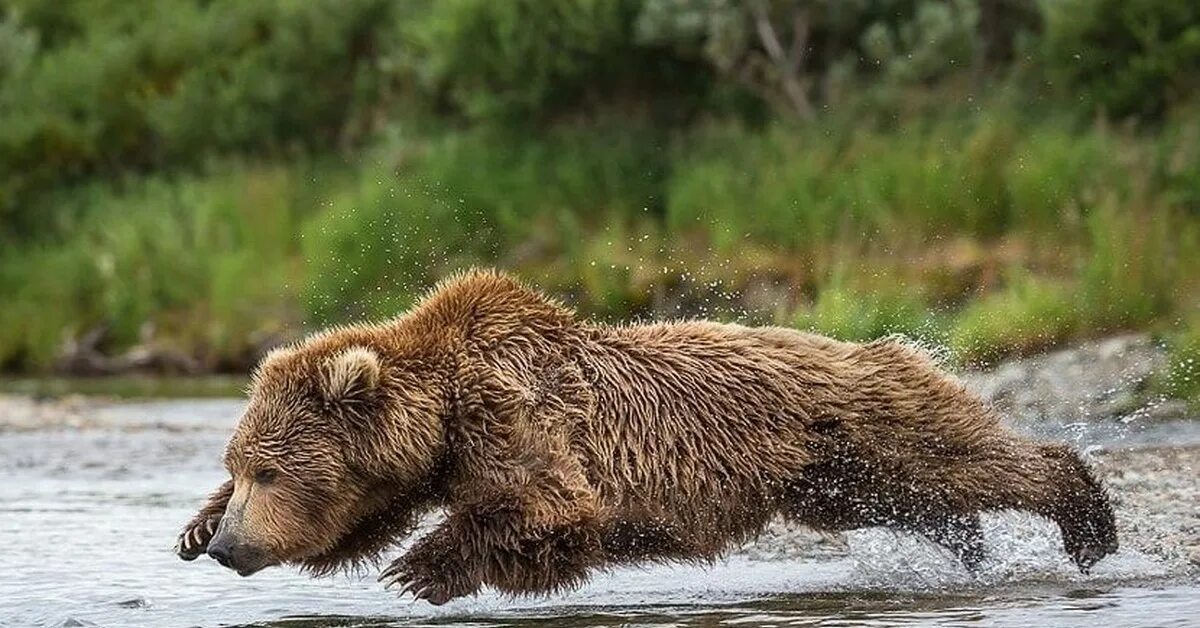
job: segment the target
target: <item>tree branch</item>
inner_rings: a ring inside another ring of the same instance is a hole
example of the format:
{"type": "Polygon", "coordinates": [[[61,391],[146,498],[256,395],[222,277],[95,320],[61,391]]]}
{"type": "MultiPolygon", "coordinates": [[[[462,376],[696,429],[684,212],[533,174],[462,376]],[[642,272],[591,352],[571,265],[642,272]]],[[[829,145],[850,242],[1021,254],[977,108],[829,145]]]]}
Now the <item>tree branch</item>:
{"type": "MultiPolygon", "coordinates": [[[[794,111],[803,119],[810,120],[814,117],[814,109],[802,84],[799,79],[800,67],[795,64],[796,49],[799,43],[799,30],[795,31],[796,36],[793,41],[792,56],[785,51],[771,22],[769,12],[763,2],[757,1],[750,4],[760,42],[778,73],[782,88],[794,111]]],[[[804,35],[803,39],[807,41],[807,17],[805,17],[802,31],[804,35]]],[[[804,54],[800,53],[799,57],[802,64],[804,54]]],[[[794,22],[794,29],[798,26],[799,22],[794,22]]],[[[805,12],[798,10],[797,15],[805,12]]]]}

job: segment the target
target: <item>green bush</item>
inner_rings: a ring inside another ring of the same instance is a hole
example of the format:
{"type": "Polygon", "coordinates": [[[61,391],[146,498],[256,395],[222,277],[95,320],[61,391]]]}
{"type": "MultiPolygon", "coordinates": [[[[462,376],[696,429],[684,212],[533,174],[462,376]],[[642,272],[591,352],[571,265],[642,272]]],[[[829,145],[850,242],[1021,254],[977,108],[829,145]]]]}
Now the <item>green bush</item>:
{"type": "MultiPolygon", "coordinates": [[[[751,95],[786,108],[799,102],[828,119],[864,103],[877,119],[891,119],[930,84],[965,75],[958,85],[1001,85],[1018,61],[1019,41],[1037,36],[1045,13],[1053,24],[1043,49],[1050,71],[1114,112],[1156,112],[1195,93],[1199,18],[1191,2],[1047,2],[1039,6],[1031,0],[873,0],[861,2],[727,2],[723,0],[572,0],[562,2],[461,0],[273,0],[251,3],[223,0],[96,2],[11,0],[0,14],[0,238],[11,240],[68,232],[78,216],[65,214],[58,193],[67,185],[90,180],[116,180],[134,171],[192,171],[213,160],[249,155],[279,158],[346,147],[373,136],[391,118],[439,117],[444,121],[509,126],[527,134],[554,120],[626,116],[652,119],[659,128],[684,128],[699,118],[765,121],[766,111],[751,95]],[[767,44],[773,31],[781,49],[767,44]]],[[[963,206],[980,232],[1002,229],[1012,192],[984,160],[1005,161],[1013,141],[1001,120],[972,140],[964,173],[971,188],[963,206]]],[[[909,184],[891,179],[929,173],[874,172],[894,188],[909,184]]],[[[925,168],[953,159],[926,154],[925,168]]]]}
{"type": "Polygon", "coordinates": [[[1058,281],[1037,279],[1021,272],[1014,272],[1003,291],[983,296],[968,305],[956,318],[950,332],[950,347],[957,359],[970,364],[985,363],[1007,355],[1028,353],[1061,343],[1076,333],[1081,328],[1080,313],[1072,285],[1058,281]]]}
{"type": "Polygon", "coordinates": [[[930,313],[918,288],[907,286],[893,278],[886,278],[868,287],[857,287],[842,273],[835,273],[833,277],[821,287],[811,307],[801,309],[793,322],[795,327],[812,331],[846,341],[868,341],[894,334],[929,340],[936,339],[935,317],[930,313]]]}
{"type": "Polygon", "coordinates": [[[1033,0],[870,0],[855,2],[828,0],[809,2],[778,0],[758,2],[729,2],[725,0],[645,0],[637,25],[639,42],[670,46],[685,58],[702,60],[730,82],[743,85],[779,107],[811,119],[820,103],[829,104],[851,79],[866,78],[899,86],[937,81],[968,71],[992,69],[1012,59],[1020,37],[1039,30],[1041,17],[1033,0]]]}
{"type": "Polygon", "coordinates": [[[293,189],[298,187],[284,170],[252,169],[245,172],[227,172],[206,180],[156,178],[138,182],[122,193],[105,186],[93,186],[81,191],[92,211],[65,242],[55,246],[33,246],[0,254],[0,288],[7,304],[0,312],[0,364],[19,364],[37,369],[48,368],[66,342],[99,328],[106,330],[103,350],[118,352],[140,341],[147,325],[153,326],[155,341],[178,346],[212,367],[220,363],[242,365],[253,356],[255,342],[279,331],[295,312],[282,288],[292,280],[290,259],[295,255],[293,189]]]}
{"type": "Polygon", "coordinates": [[[449,0],[433,4],[425,32],[414,35],[424,42],[425,63],[433,83],[455,107],[474,120],[523,120],[599,102],[651,94],[664,105],[693,103],[708,85],[707,73],[700,67],[681,63],[664,47],[636,45],[633,25],[641,8],[642,0],[569,0],[565,1],[515,0],[499,3],[486,0],[449,0]]]}
{"type": "Polygon", "coordinates": [[[1192,320],[1180,330],[1168,335],[1167,342],[1169,359],[1166,368],[1156,375],[1152,385],[1155,390],[1170,397],[1186,400],[1195,408],[1200,409],[1200,321],[1192,320]]]}
{"type": "Polygon", "coordinates": [[[58,209],[55,203],[37,204],[37,196],[51,188],[92,175],[114,176],[130,170],[198,165],[215,154],[278,154],[293,147],[330,147],[344,139],[377,102],[383,73],[375,71],[393,5],[383,0],[277,0],[249,3],[226,0],[166,3],[143,1],[115,3],[71,3],[55,13],[42,9],[23,13],[21,4],[0,17],[0,51],[13,51],[13,57],[0,54],[0,158],[0,236],[28,237],[43,230],[47,213],[58,209]]]}
{"type": "Polygon", "coordinates": [[[1101,108],[1115,116],[1133,115],[1154,118],[1162,116],[1168,105],[1193,99],[1200,88],[1200,74],[1195,69],[1200,66],[1200,4],[1192,0],[1064,0],[1043,2],[1047,18],[1044,57],[1050,71],[1090,104],[1101,108]]]}

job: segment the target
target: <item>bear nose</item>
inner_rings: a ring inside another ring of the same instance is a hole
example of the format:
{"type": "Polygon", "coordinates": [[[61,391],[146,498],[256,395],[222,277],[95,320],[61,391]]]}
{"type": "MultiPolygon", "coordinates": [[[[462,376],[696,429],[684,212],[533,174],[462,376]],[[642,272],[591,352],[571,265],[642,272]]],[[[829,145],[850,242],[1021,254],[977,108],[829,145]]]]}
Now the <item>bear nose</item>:
{"type": "Polygon", "coordinates": [[[232,557],[232,548],[230,544],[222,540],[210,544],[207,550],[208,555],[224,567],[231,567],[232,557]]]}

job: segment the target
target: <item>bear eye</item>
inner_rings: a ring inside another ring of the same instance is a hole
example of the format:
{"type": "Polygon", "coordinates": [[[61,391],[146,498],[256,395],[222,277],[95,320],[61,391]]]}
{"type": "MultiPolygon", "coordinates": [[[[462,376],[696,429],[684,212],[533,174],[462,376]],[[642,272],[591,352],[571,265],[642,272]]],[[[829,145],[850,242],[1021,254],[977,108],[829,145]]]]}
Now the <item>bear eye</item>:
{"type": "Polygon", "coordinates": [[[255,473],[254,480],[256,483],[263,484],[268,484],[274,481],[278,475],[275,469],[260,469],[255,473]]]}

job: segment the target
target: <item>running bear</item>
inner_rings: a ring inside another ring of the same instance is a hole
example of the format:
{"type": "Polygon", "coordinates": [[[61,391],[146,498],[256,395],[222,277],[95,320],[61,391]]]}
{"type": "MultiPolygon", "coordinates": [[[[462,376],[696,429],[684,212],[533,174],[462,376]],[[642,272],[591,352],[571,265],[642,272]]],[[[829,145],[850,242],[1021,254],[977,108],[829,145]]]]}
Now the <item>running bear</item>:
{"type": "Polygon", "coordinates": [[[224,462],[230,476],[178,537],[178,554],[188,560],[205,553],[244,576],[284,562],[318,574],[371,563],[412,532],[421,516],[440,509],[446,518],[382,571],[382,580],[437,605],[486,587],[513,594],[554,593],[580,584],[596,568],[647,561],[709,561],[757,535],[775,514],[829,532],[881,525],[926,536],[973,568],[984,558],[978,512],[1014,509],[1037,513],[1058,523],[1067,553],[1083,571],[1118,548],[1113,510],[1105,490],[1076,453],[1064,445],[1033,441],[1004,428],[993,411],[919,350],[892,340],[855,345],[788,329],[696,321],[610,326],[581,321],[569,309],[500,272],[475,270],[445,280],[408,313],[385,323],[333,328],[266,356],[254,375],[248,406],[227,448],[224,462]]]}

